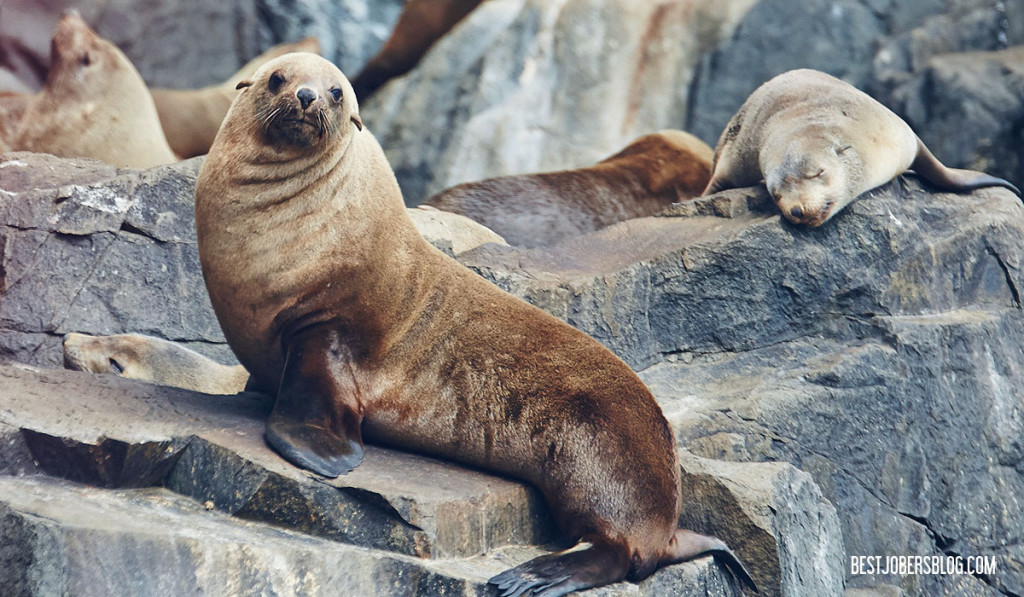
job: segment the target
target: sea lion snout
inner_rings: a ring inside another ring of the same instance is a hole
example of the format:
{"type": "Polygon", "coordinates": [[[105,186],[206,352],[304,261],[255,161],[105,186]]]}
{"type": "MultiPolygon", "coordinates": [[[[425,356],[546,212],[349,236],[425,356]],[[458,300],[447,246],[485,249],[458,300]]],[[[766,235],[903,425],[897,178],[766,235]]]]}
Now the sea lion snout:
{"type": "Polygon", "coordinates": [[[794,218],[801,218],[803,215],[803,209],[799,206],[795,206],[790,209],[790,215],[794,218]]]}
{"type": "Polygon", "coordinates": [[[318,99],[318,95],[315,91],[308,87],[301,87],[296,93],[296,98],[299,100],[302,110],[306,110],[310,105],[318,99]]]}

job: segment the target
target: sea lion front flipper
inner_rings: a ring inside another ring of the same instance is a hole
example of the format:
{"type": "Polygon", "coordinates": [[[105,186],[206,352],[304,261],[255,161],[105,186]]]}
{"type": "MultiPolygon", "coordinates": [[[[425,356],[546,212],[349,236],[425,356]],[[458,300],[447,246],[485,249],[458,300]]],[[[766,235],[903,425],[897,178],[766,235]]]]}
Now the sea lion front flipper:
{"type": "Polygon", "coordinates": [[[918,176],[943,189],[959,191],[968,191],[985,187],[998,186],[1006,188],[1015,193],[1018,197],[1022,197],[1021,191],[1009,181],[982,172],[945,167],[927,148],[918,137],[918,148],[916,156],[910,167],[918,176]]]}
{"type": "Polygon", "coordinates": [[[757,587],[751,576],[737,556],[733,553],[726,543],[716,537],[703,535],[686,529],[677,529],[673,537],[670,541],[667,553],[661,560],[661,564],[666,564],[687,561],[705,555],[712,555],[719,564],[723,565],[742,583],[746,585],[756,593],[759,592],[757,587]]]}
{"type": "Polygon", "coordinates": [[[496,586],[499,597],[509,597],[527,594],[536,597],[558,597],[574,591],[603,585],[620,580],[624,577],[629,566],[629,555],[627,549],[620,545],[595,543],[585,549],[540,556],[490,578],[488,584],[496,586]]]}
{"type": "Polygon", "coordinates": [[[339,379],[337,373],[345,368],[343,353],[337,332],[325,326],[315,326],[288,338],[286,361],[274,408],[267,422],[265,436],[267,443],[286,459],[294,464],[331,478],[350,471],[362,461],[363,447],[360,428],[362,417],[361,407],[356,397],[354,386],[339,379]]]}

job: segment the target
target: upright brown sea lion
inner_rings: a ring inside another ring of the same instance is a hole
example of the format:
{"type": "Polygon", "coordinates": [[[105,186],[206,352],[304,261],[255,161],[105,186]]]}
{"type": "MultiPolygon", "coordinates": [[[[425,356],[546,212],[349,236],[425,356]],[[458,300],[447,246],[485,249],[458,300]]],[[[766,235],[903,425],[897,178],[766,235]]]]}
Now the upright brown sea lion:
{"type": "Polygon", "coordinates": [[[818,227],[862,193],[887,182],[909,169],[941,189],[963,191],[990,186],[1003,186],[1020,196],[1020,191],[1008,181],[981,172],[948,168],[935,158],[906,122],[874,99],[847,83],[821,72],[803,69],[778,75],[755,90],[729,122],[716,147],[712,178],[703,194],[707,195],[726,189],[754,185],[763,180],[784,217],[795,223],[818,227]]]}
{"type": "Polygon", "coordinates": [[[94,33],[76,12],[68,12],[60,21],[51,42],[51,67],[44,87],[28,104],[10,144],[13,150],[43,152],[62,157],[92,157],[117,166],[145,168],[178,160],[165,139],[152,98],[138,71],[118,48],[94,33]]]}
{"type": "Polygon", "coordinates": [[[65,336],[63,342],[65,369],[104,373],[212,394],[234,394],[244,390],[249,374],[242,366],[226,366],[173,342],[150,336],[127,334],[107,336],[92,336],[84,334],[71,333],[65,336]]]}
{"type": "Polygon", "coordinates": [[[365,99],[392,78],[403,75],[413,68],[432,45],[475,8],[483,0],[407,0],[393,30],[381,49],[367,63],[351,82],[358,97],[365,99]]]}
{"type": "Polygon", "coordinates": [[[710,178],[713,150],[697,138],[683,131],[664,130],[640,137],[616,154],[590,167],[564,171],[501,177],[457,185],[429,198],[424,204],[469,217],[495,231],[513,245],[528,247],[550,245],[624,220],[651,215],[666,208],[672,203],[694,198],[704,189],[710,178]]]}
{"type": "Polygon", "coordinates": [[[749,584],[751,578],[721,540],[676,528],[680,509],[680,472],[673,433],[649,391],[627,365],[590,337],[489,283],[424,242],[407,215],[397,182],[377,141],[362,125],[351,84],[333,64],[313,54],[290,54],[265,64],[234,102],[201,169],[196,188],[196,223],[201,264],[211,300],[228,342],[252,377],[250,387],[267,389],[277,397],[264,434],[269,444],[291,462],[330,477],[352,470],[362,459],[364,439],[452,459],[526,480],[542,490],[555,520],[573,541],[590,541],[590,548],[536,558],[490,580],[507,596],[533,589],[554,596],[623,579],[645,577],[661,565],[711,553],[749,584]]]}
{"type": "Polygon", "coordinates": [[[157,109],[162,127],[170,146],[176,154],[183,158],[188,158],[206,154],[237,92],[235,87],[238,82],[252,76],[259,66],[272,59],[290,52],[321,52],[318,39],[310,37],[295,43],[286,43],[275,45],[246,64],[223,83],[195,90],[152,89],[151,93],[157,109]]]}

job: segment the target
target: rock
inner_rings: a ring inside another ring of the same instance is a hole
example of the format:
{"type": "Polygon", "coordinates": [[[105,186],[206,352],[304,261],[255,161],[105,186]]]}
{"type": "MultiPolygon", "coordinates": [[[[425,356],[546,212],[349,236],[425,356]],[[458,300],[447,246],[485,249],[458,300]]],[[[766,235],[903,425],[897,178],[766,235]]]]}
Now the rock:
{"type": "Polygon", "coordinates": [[[419,206],[407,210],[421,236],[452,255],[456,256],[484,244],[491,243],[507,245],[503,238],[488,228],[464,216],[440,210],[427,206],[419,206]]]}
{"type": "MultiPolygon", "coordinates": [[[[684,127],[711,144],[715,143],[729,119],[757,86],[778,74],[796,68],[812,68],[827,72],[868,91],[892,109],[896,107],[888,91],[900,81],[910,77],[932,56],[939,53],[975,50],[994,50],[1009,44],[1024,43],[1024,31],[1006,17],[1024,7],[1021,1],[995,3],[979,0],[952,2],[945,0],[921,0],[910,2],[844,0],[839,2],[819,0],[762,0],[747,13],[730,38],[716,47],[708,48],[691,89],[692,99],[684,127]]],[[[940,159],[950,159],[940,153],[940,159]]]]}
{"type": "MultiPolygon", "coordinates": [[[[536,548],[500,546],[546,542],[554,533],[537,492],[524,485],[419,456],[368,446],[364,462],[351,473],[330,481],[315,477],[283,461],[264,444],[261,430],[271,402],[261,395],[211,396],[112,377],[65,371],[48,372],[0,365],[0,556],[0,572],[8,595],[45,595],[63,592],[79,595],[123,594],[127,590],[147,594],[185,594],[211,590],[247,594],[276,591],[306,594],[484,595],[486,578],[538,554],[536,548]]],[[[708,558],[663,569],[640,584],[621,583],[580,594],[593,596],[738,595],[727,572],[708,558]]]]}
{"type": "Polygon", "coordinates": [[[840,595],[843,591],[846,568],[839,520],[835,508],[824,498],[811,476],[786,463],[740,463],[710,460],[692,455],[684,450],[681,455],[683,472],[682,480],[684,509],[681,518],[681,527],[702,528],[714,535],[736,537],[737,541],[730,547],[744,554],[743,560],[764,595],[809,596],[840,595]]]}
{"type": "MultiPolygon", "coordinates": [[[[44,154],[8,153],[0,159],[0,263],[0,354],[23,363],[60,367],[62,362],[61,336],[72,331],[96,335],[141,333],[179,342],[226,365],[237,362],[227,346],[207,296],[196,249],[193,207],[195,182],[203,158],[145,170],[117,169],[93,160],[66,160],[44,154]]],[[[465,218],[435,210],[410,210],[430,241],[444,250],[460,253],[484,242],[504,242],[493,232],[465,218]]]]}
{"type": "Polygon", "coordinates": [[[581,0],[551,3],[540,0],[493,0],[482,4],[430,49],[419,65],[404,77],[391,81],[361,106],[362,118],[380,139],[402,187],[407,203],[412,205],[445,188],[463,182],[504,175],[572,168],[592,164],[615,152],[640,135],[666,128],[678,128],[685,118],[688,89],[702,50],[724,38],[754,0],[642,3],[625,0],[581,0]]]}
{"type": "Polygon", "coordinates": [[[933,152],[942,156],[948,166],[980,170],[1014,181],[1024,181],[1024,45],[1005,50],[993,52],[965,52],[939,55],[930,59],[911,77],[893,91],[893,103],[933,152]]]}
{"type": "Polygon", "coordinates": [[[637,368],[661,405],[682,446],[699,456],[740,461],[785,461],[810,474],[838,511],[846,555],[996,556],[998,568],[992,576],[851,576],[851,588],[901,586],[908,595],[993,594],[995,587],[1020,587],[1022,563],[1016,546],[1024,534],[1021,512],[1024,402],[1017,389],[1023,380],[1024,318],[1021,313],[1024,213],[1018,198],[999,188],[961,195],[928,194],[911,178],[895,181],[855,201],[829,225],[809,230],[782,221],[762,189],[739,189],[678,206],[672,215],[623,223],[544,252],[489,246],[466,253],[461,260],[492,280],[592,334],[637,368]]]}
{"type": "Polygon", "coordinates": [[[49,60],[49,38],[61,12],[73,5],[99,34],[119,46],[132,61],[151,87],[196,88],[219,83],[236,71],[247,61],[277,43],[297,41],[309,36],[317,37],[325,55],[346,72],[355,74],[379,48],[388,35],[402,7],[402,0],[369,1],[365,0],[305,0],[286,2],[271,0],[208,3],[201,0],[178,0],[171,2],[152,0],[89,0],[73,2],[69,0],[13,0],[0,7],[0,58],[13,62],[19,76],[34,89],[41,86],[49,60]]]}
{"type": "Polygon", "coordinates": [[[195,242],[193,210],[194,180],[202,161],[192,160],[144,171],[118,170],[87,160],[63,160],[42,154],[10,153],[0,160],[0,172],[4,172],[0,202],[4,225],[0,230],[0,286],[4,293],[0,308],[0,353],[25,363],[59,366],[62,361],[60,339],[64,333],[75,331],[99,335],[127,332],[146,333],[181,342],[224,363],[233,361],[210,305],[200,271],[195,242]]]}

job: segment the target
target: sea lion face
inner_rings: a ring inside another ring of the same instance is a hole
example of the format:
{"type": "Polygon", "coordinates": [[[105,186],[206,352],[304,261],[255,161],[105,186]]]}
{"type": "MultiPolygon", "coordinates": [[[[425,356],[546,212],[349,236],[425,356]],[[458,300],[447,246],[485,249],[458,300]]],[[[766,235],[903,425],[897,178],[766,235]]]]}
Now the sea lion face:
{"type": "Polygon", "coordinates": [[[83,334],[70,333],[65,336],[63,344],[64,352],[64,365],[66,369],[106,374],[113,374],[131,379],[152,380],[152,373],[146,365],[146,345],[134,335],[126,335],[95,337],[83,334]]]}
{"type": "Polygon", "coordinates": [[[258,133],[266,145],[280,149],[303,150],[322,146],[337,139],[340,134],[346,134],[350,125],[362,128],[355,96],[351,86],[339,69],[327,60],[315,54],[299,52],[284,55],[267,63],[256,72],[252,80],[239,83],[238,88],[243,90],[239,100],[240,108],[249,110],[253,122],[258,123],[258,133]]]}
{"type": "Polygon", "coordinates": [[[819,150],[808,150],[804,148],[789,148],[780,164],[765,173],[765,184],[784,217],[794,223],[813,227],[820,226],[849,202],[848,191],[848,169],[844,158],[850,148],[846,147],[831,147],[819,150]]]}
{"type": "Polygon", "coordinates": [[[93,91],[98,86],[110,84],[111,78],[103,73],[125,68],[126,62],[128,71],[133,69],[127,59],[114,45],[98,36],[82,19],[76,11],[68,11],[61,19],[51,41],[51,64],[46,85],[48,89],[61,95],[61,99],[85,99],[101,95],[93,91]]]}

